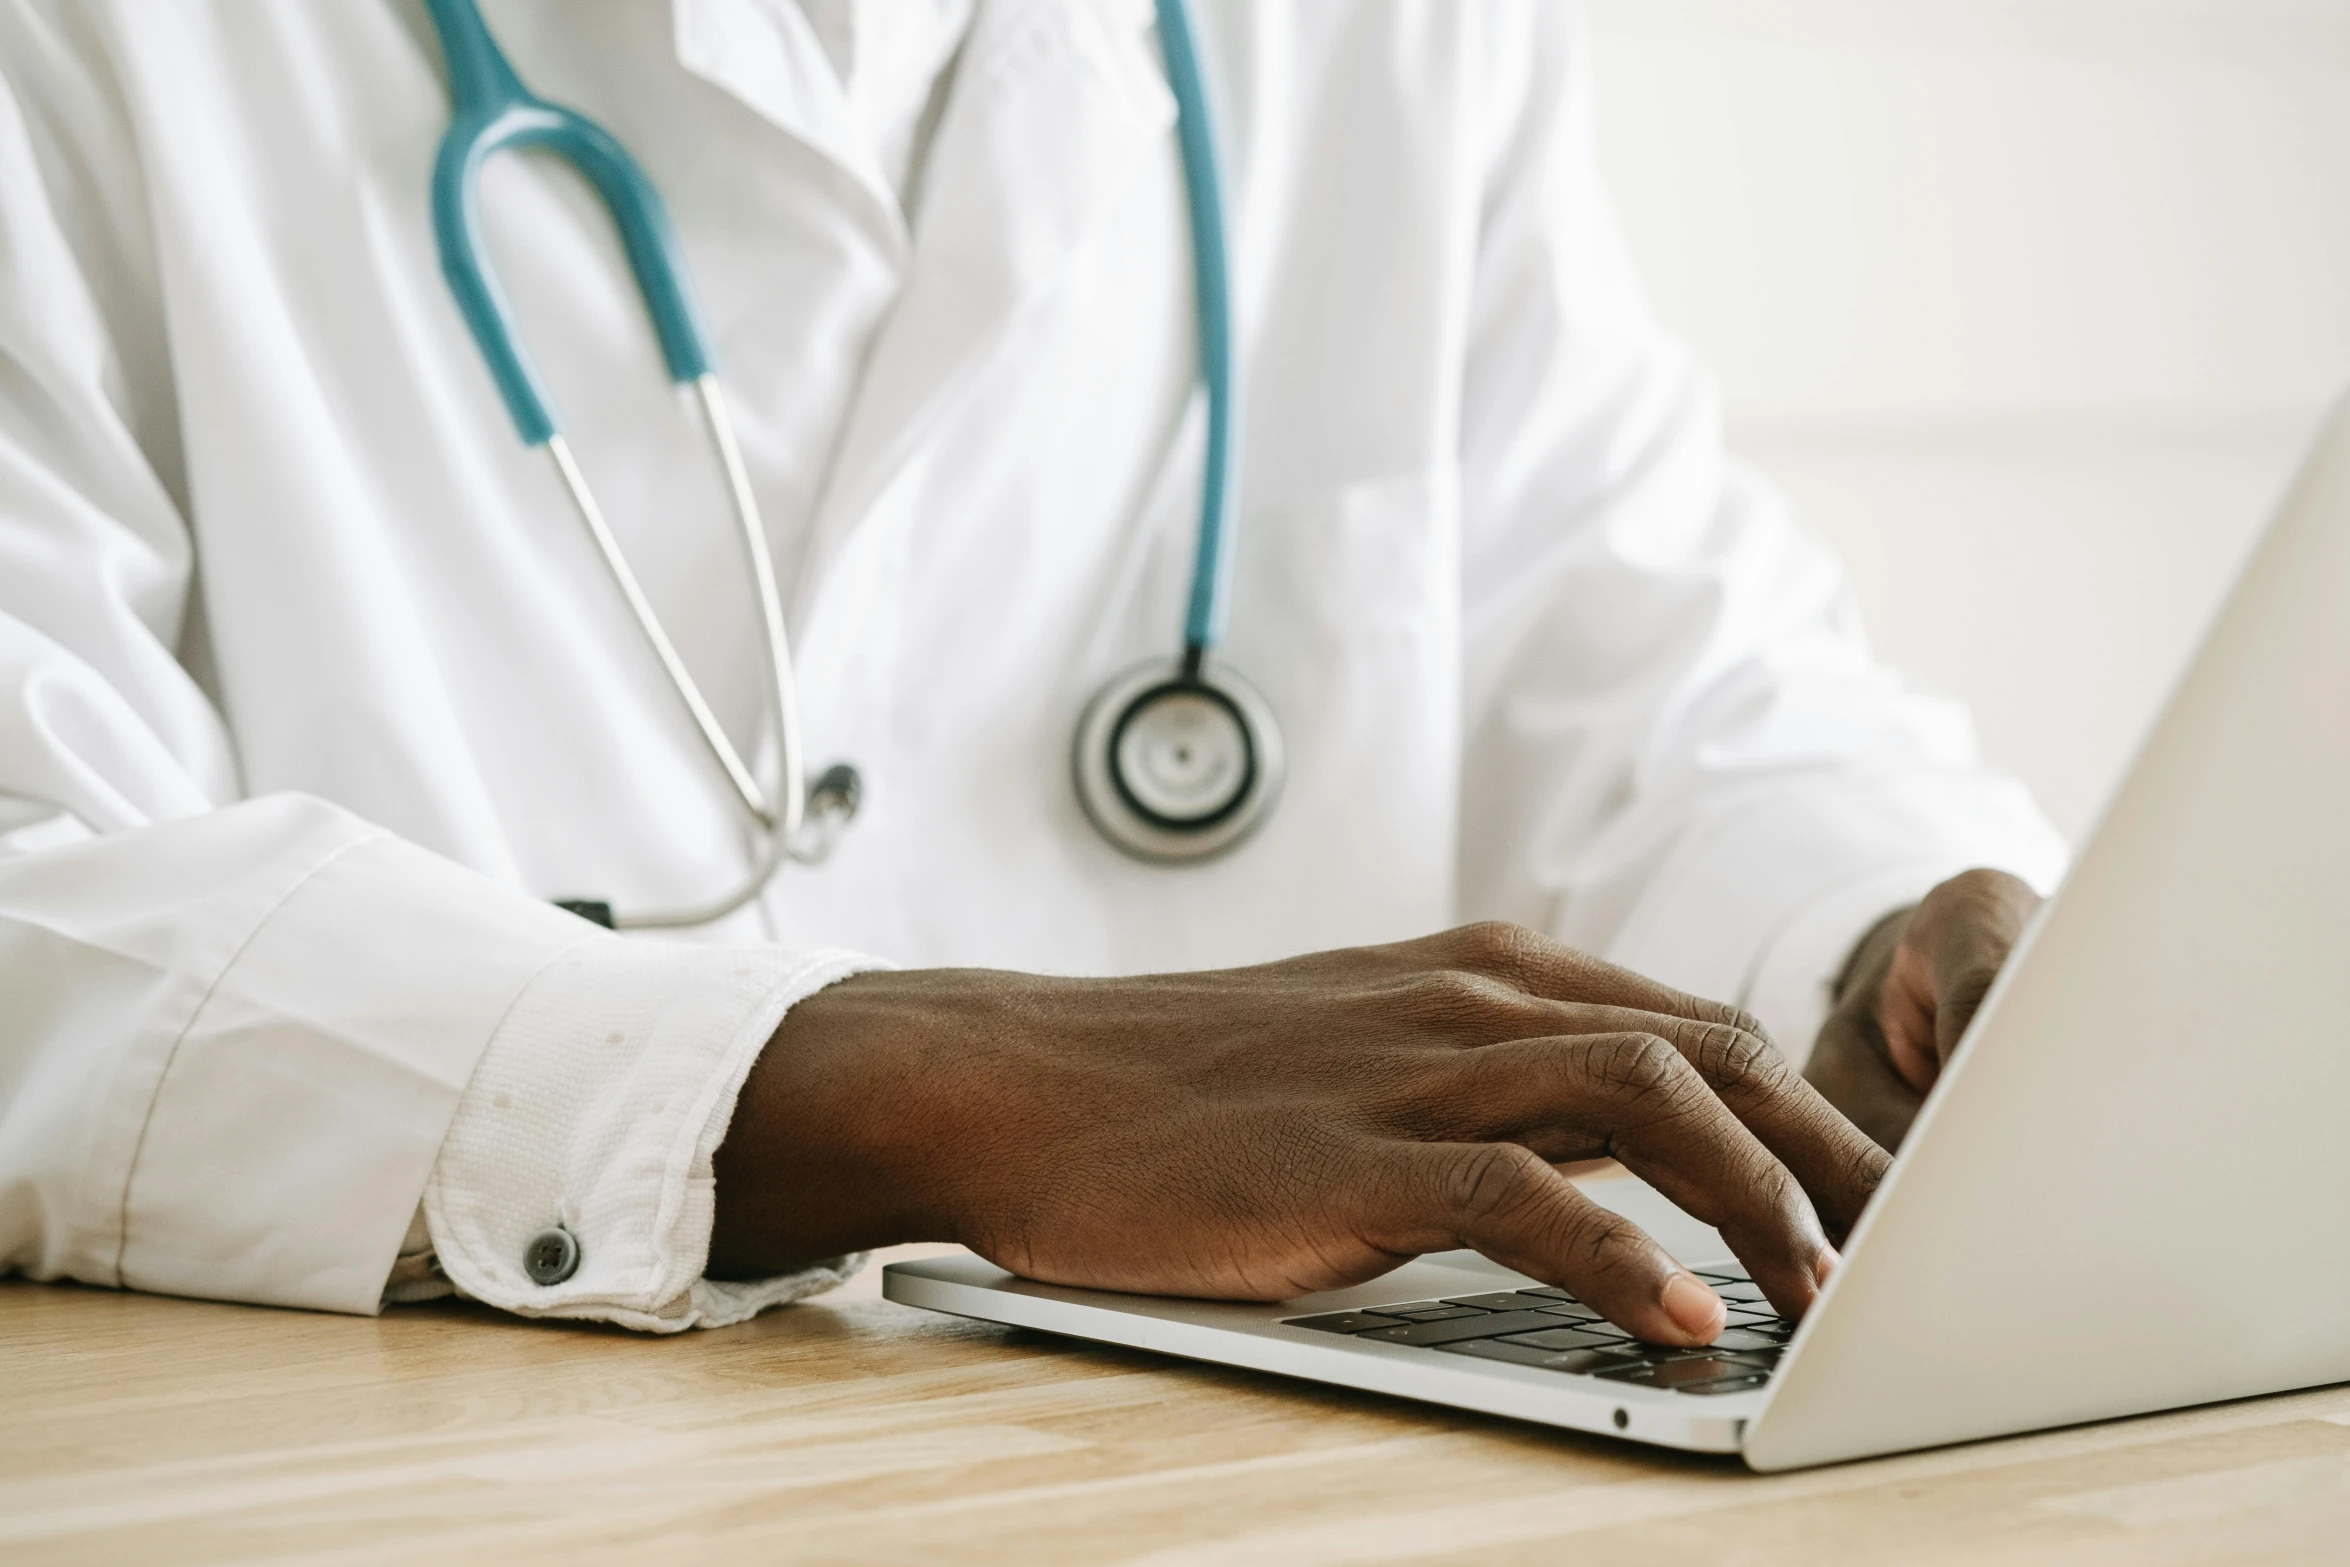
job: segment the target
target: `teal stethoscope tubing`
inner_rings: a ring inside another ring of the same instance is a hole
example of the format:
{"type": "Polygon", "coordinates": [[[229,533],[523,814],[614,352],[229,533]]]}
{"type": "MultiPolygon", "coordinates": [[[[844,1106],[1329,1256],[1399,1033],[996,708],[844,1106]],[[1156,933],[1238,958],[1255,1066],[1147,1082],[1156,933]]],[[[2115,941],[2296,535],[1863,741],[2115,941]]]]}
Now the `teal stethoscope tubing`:
{"type": "Polygon", "coordinates": [[[1170,87],[1177,105],[1177,134],[1184,172],[1195,281],[1197,353],[1206,395],[1207,424],[1201,513],[1185,627],[1185,673],[1196,678],[1207,654],[1223,640],[1229,602],[1238,469],[1239,403],[1228,252],[1214,114],[1197,49],[1187,0],[1157,0],[1157,22],[1170,87]]]}
{"type": "Polygon", "coordinates": [[[712,358],[693,298],[681,249],[659,194],[623,146],[601,126],[572,110],[544,101],[524,86],[487,29],[474,0],[425,0],[442,42],[453,112],[432,172],[432,210],[443,273],[525,445],[539,447],[561,431],[555,411],[516,328],[509,305],[486,259],[478,213],[477,186],[481,169],[497,152],[535,148],[551,151],[573,165],[598,192],[614,221],[674,382],[688,384],[713,371],[712,358]]]}
{"type": "MultiPolygon", "coordinates": [[[[520,80],[483,20],[475,0],[425,0],[445,57],[452,110],[432,175],[431,207],[443,275],[525,446],[547,449],[606,566],[713,754],[762,830],[765,848],[748,882],[727,898],[694,909],[620,919],[622,925],[681,926],[708,923],[751,899],[787,857],[815,858],[795,846],[808,804],[799,746],[796,696],[775,576],[676,235],[658,191],[614,136],[581,114],[538,97],[520,80]],[[780,798],[771,802],[736,753],[654,615],[570,454],[556,409],[520,336],[505,294],[488,263],[479,218],[479,172],[500,151],[546,150],[570,163],[594,188],[613,220],[673,381],[696,389],[760,599],[782,773],[780,798]]],[[[1230,589],[1238,466],[1239,404],[1229,266],[1215,121],[1187,0],[1155,0],[1158,32],[1174,103],[1191,238],[1199,369],[1207,406],[1203,485],[1192,581],[1186,605],[1182,679],[1196,682],[1224,633],[1230,589]]]]}

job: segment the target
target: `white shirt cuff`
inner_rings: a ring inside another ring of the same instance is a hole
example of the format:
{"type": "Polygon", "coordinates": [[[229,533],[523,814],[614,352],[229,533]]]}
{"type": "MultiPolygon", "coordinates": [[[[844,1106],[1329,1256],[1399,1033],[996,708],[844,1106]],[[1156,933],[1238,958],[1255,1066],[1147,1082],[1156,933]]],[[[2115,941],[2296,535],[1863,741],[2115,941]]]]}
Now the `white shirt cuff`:
{"type": "MultiPolygon", "coordinates": [[[[826,985],[885,964],[848,951],[678,944],[601,935],[567,952],[534,978],[497,1030],[464,1092],[427,1184],[423,1206],[438,1269],[463,1293],[518,1315],[599,1320],[653,1332],[722,1326],[837,1283],[863,1259],[845,1258],[765,1281],[729,1282],[704,1278],[715,1207],[713,1162],[746,1075],[791,1005],[826,985]],[[566,1276],[541,1283],[526,1261],[535,1237],[554,1227],[569,1233],[577,1262],[566,1276]]],[[[395,1299],[422,1293],[395,1280],[395,1299]]]]}

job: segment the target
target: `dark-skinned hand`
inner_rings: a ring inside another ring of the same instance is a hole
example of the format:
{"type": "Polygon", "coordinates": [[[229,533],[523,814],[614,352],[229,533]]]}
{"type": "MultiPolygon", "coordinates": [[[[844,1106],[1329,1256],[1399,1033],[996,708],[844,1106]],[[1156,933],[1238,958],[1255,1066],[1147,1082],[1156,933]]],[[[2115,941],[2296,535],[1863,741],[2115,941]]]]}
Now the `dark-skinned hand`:
{"type": "Polygon", "coordinates": [[[753,1069],[718,1157],[712,1274],[755,1277],[875,1245],[952,1240],[1023,1276],[1075,1286],[1272,1301],[1368,1280],[1419,1254],[1463,1246],[1579,1296],[1629,1331],[1668,1345],[1710,1342],[1724,1322],[1720,1299],[1640,1230],[1579,1194],[1557,1164],[1612,1155],[1723,1235],[1782,1313],[1802,1314],[1836,1262],[1828,1237],[1854,1221],[1886,1166],[1886,1156],[1801,1079],[1743,1013],[1671,990],[1508,925],[1484,924],[1392,946],[1339,951],[1246,969],[1102,980],[954,970],[863,974],[795,1005],[753,1069]]]}
{"type": "Polygon", "coordinates": [[[2040,900],[2028,884],[2002,871],[1972,870],[1944,882],[1915,907],[1888,916],[1863,939],[1838,984],[1835,1008],[1821,1030],[1804,1074],[1842,1112],[1886,1149],[1898,1148],[1929,1091],[1952,1055],[2040,900]]]}

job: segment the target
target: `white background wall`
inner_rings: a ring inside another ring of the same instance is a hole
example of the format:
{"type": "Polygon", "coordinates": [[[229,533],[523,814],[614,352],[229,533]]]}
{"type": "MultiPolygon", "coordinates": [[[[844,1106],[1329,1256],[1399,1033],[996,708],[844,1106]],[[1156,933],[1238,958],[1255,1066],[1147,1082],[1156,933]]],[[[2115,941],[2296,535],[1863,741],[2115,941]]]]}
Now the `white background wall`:
{"type": "Polygon", "coordinates": [[[1880,650],[1925,682],[1971,701],[1988,751],[2023,773],[2069,832],[2087,826],[2283,484],[2320,411],[2350,384],[2350,0],[1591,0],[1606,171],[1661,315],[1712,360],[1730,399],[1734,440],[1847,555],[1880,650]]]}

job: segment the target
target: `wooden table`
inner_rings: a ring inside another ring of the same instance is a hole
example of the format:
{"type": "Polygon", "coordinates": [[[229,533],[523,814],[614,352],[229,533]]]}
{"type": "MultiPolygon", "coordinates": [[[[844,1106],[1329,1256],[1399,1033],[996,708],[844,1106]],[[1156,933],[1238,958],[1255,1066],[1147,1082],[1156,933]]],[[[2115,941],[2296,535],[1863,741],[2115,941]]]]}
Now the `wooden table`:
{"type": "Polygon", "coordinates": [[[561,1560],[655,1562],[1314,1564],[1387,1562],[1640,1564],[2350,1562],[2350,1387],[1785,1476],[1387,1400],[959,1322],[880,1301],[871,1271],[845,1292],[730,1330],[665,1339],[513,1321],[464,1304],[402,1309],[372,1321],[0,1281],[0,1562],[561,1560]]]}

